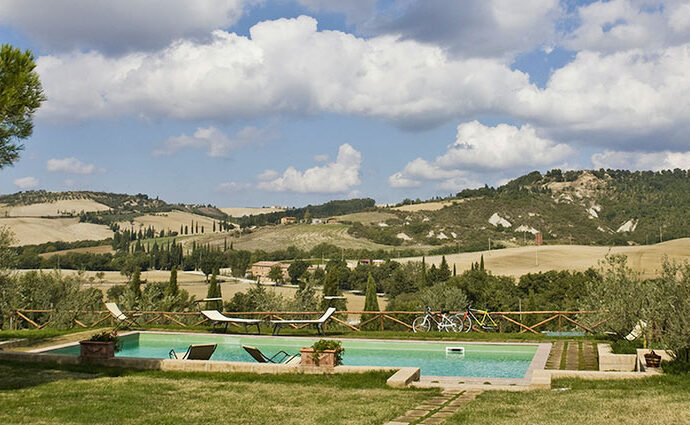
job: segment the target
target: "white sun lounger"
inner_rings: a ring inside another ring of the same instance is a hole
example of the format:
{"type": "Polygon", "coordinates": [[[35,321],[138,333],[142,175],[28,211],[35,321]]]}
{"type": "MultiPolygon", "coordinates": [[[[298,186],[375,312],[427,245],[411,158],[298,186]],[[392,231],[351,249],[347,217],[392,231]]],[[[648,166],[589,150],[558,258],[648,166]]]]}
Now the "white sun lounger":
{"type": "Polygon", "coordinates": [[[623,338],[629,341],[633,341],[637,339],[642,336],[643,336],[645,330],[647,326],[646,322],[639,320],[638,322],[629,334],[623,338]]]}
{"type": "Polygon", "coordinates": [[[225,324],[225,331],[227,331],[227,326],[231,323],[244,325],[246,333],[248,331],[248,326],[253,325],[257,325],[257,331],[260,335],[260,325],[263,320],[257,319],[251,319],[241,318],[227,317],[217,310],[204,310],[200,313],[213,323],[214,331],[217,324],[225,324]]]}
{"type": "Polygon", "coordinates": [[[115,319],[118,321],[118,326],[117,324],[116,329],[122,324],[135,325],[140,326],[136,321],[135,317],[141,314],[134,314],[133,317],[129,317],[125,314],[124,314],[116,303],[104,303],[107,309],[113,317],[115,319]]]}
{"type": "Polygon", "coordinates": [[[325,335],[324,331],[323,326],[327,320],[331,317],[336,310],[336,307],[329,307],[323,314],[319,319],[309,320],[271,320],[270,323],[274,325],[273,335],[278,335],[282,326],[285,325],[310,325],[310,324],[315,326],[319,334],[325,335]]]}

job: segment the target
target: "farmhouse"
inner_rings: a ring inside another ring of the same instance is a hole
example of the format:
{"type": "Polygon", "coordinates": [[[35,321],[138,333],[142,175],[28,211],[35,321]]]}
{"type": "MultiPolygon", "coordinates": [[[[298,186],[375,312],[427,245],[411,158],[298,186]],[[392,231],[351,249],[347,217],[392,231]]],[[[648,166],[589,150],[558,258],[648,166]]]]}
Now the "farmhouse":
{"type": "Polygon", "coordinates": [[[280,223],[284,225],[287,224],[292,224],[297,223],[297,218],[292,216],[286,216],[281,218],[280,223]]]}
{"type": "Polygon", "coordinates": [[[283,273],[283,277],[286,279],[289,277],[288,272],[289,264],[283,263],[279,261],[260,261],[252,264],[251,269],[252,276],[255,278],[267,278],[270,272],[271,268],[277,265],[281,267],[283,273]]]}

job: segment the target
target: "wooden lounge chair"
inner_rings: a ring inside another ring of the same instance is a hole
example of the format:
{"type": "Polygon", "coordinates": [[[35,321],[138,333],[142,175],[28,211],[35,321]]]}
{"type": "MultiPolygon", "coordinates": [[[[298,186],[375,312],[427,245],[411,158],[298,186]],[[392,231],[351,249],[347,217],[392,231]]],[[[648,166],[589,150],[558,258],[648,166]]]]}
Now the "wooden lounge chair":
{"type": "Polygon", "coordinates": [[[227,328],[230,323],[239,324],[244,325],[246,331],[248,334],[248,325],[256,325],[258,334],[261,334],[260,325],[263,320],[257,319],[251,319],[239,318],[227,317],[217,310],[204,310],[200,313],[213,323],[213,330],[219,324],[225,324],[225,330],[227,333],[227,328]]]}
{"type": "Polygon", "coordinates": [[[325,335],[325,332],[323,326],[336,310],[336,307],[329,307],[323,314],[319,319],[307,320],[271,320],[270,323],[274,325],[273,331],[273,335],[278,335],[282,326],[285,325],[314,325],[320,335],[325,335]]]}
{"type": "Polygon", "coordinates": [[[243,349],[249,353],[257,362],[262,363],[285,364],[300,364],[301,359],[299,354],[291,355],[282,350],[275,354],[270,358],[266,356],[256,347],[242,345],[243,349]]]}
{"type": "Polygon", "coordinates": [[[142,326],[136,321],[136,317],[141,315],[140,313],[136,313],[129,317],[125,314],[124,314],[116,303],[104,303],[107,309],[113,317],[118,323],[114,329],[118,329],[122,324],[129,325],[129,326],[133,325],[142,326]]]}
{"type": "Polygon", "coordinates": [[[209,360],[212,355],[217,348],[217,344],[194,344],[189,346],[186,352],[182,355],[177,354],[172,348],[168,354],[171,359],[184,360],[209,360]]]}

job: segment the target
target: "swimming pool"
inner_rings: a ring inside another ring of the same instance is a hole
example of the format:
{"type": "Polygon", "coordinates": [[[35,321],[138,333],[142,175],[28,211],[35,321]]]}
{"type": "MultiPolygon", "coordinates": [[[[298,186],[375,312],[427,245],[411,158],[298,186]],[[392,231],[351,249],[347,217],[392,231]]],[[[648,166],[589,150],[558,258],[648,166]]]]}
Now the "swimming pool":
{"type": "MultiPolygon", "coordinates": [[[[343,364],[354,366],[419,367],[422,375],[457,377],[524,378],[539,346],[535,344],[512,344],[449,342],[363,340],[346,339],[341,341],[344,348],[343,364]],[[462,347],[463,354],[448,352],[447,347],[462,347]]],[[[250,335],[223,335],[138,332],[121,336],[123,347],[116,357],[167,358],[170,349],[184,353],[190,344],[202,344],[213,343],[219,345],[210,360],[249,362],[255,361],[242,349],[242,344],[256,347],[269,356],[280,350],[293,354],[299,353],[299,348],[311,346],[318,338],[254,336],[250,335]]],[[[64,354],[79,355],[79,344],[43,351],[52,354],[64,354]]]]}

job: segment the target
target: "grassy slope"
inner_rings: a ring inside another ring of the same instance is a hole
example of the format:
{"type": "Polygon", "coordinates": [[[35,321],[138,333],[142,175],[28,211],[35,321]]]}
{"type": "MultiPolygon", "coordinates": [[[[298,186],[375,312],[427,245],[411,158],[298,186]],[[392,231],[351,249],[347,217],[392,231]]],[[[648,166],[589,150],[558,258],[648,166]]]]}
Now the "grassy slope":
{"type": "Polygon", "coordinates": [[[0,362],[0,423],[82,424],[103,423],[138,424],[186,424],[209,423],[240,424],[381,424],[434,394],[428,391],[395,390],[385,387],[386,374],[376,373],[335,376],[178,373],[162,372],[125,372],[125,376],[106,376],[123,372],[94,368],[45,369],[35,366],[0,362]]]}
{"type": "MultiPolygon", "coordinates": [[[[205,244],[210,243],[217,246],[222,246],[224,239],[228,237],[228,243],[232,242],[235,249],[252,250],[259,249],[269,251],[284,249],[292,245],[298,248],[308,250],[321,243],[330,243],[342,248],[363,249],[385,249],[389,250],[397,248],[379,244],[363,239],[355,238],[347,233],[348,226],[341,224],[322,224],[316,225],[296,224],[294,225],[280,225],[261,228],[249,234],[234,238],[224,234],[200,236],[194,239],[199,243],[205,244]]],[[[192,242],[188,241],[184,242],[188,244],[192,242]]]]}
{"type": "MultiPolygon", "coordinates": [[[[478,262],[483,254],[486,268],[496,275],[507,275],[518,276],[529,273],[552,270],[576,270],[583,271],[590,267],[597,267],[599,260],[603,259],[608,253],[619,253],[627,255],[629,264],[632,268],[643,273],[644,277],[652,277],[660,267],[664,256],[678,260],[690,260],[690,238],[684,238],[653,245],[622,247],[604,247],[573,245],[541,246],[537,255],[535,247],[510,248],[498,250],[446,255],[451,269],[455,263],[458,273],[470,268],[473,262],[478,262]]],[[[442,256],[430,256],[426,258],[427,264],[440,264],[442,256]]],[[[400,259],[400,261],[421,260],[421,258],[414,258],[400,259]]]]}
{"type": "Polygon", "coordinates": [[[555,425],[606,424],[647,425],[690,424],[690,375],[683,376],[662,376],[653,378],[617,381],[587,381],[568,379],[554,380],[553,388],[567,388],[567,390],[547,390],[522,393],[496,392],[490,391],[481,395],[473,402],[465,406],[445,423],[452,425],[485,423],[494,425],[523,424],[555,425]]]}

